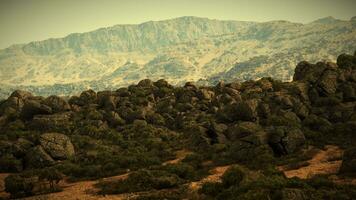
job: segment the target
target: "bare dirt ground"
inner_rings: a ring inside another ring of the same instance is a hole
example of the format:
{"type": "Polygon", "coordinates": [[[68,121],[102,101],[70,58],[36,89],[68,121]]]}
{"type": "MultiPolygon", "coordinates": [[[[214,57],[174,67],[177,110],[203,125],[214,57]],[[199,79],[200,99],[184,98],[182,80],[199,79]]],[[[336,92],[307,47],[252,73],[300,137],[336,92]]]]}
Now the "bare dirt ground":
{"type": "Polygon", "coordinates": [[[225,166],[220,166],[213,169],[209,171],[210,173],[210,175],[200,180],[195,182],[191,182],[189,185],[189,188],[192,190],[196,190],[200,189],[203,184],[207,182],[221,182],[221,177],[226,171],[230,166],[231,165],[227,165],[225,166]]]}
{"type": "Polygon", "coordinates": [[[4,182],[5,178],[10,174],[6,173],[0,173],[0,198],[8,198],[9,196],[10,195],[6,193],[5,190],[5,184],[4,182]]]}
{"type": "Polygon", "coordinates": [[[308,165],[303,167],[298,168],[300,169],[286,170],[286,166],[282,166],[278,168],[284,172],[285,176],[289,178],[294,177],[298,177],[302,179],[306,179],[319,174],[337,174],[340,168],[342,162],[342,158],[343,150],[336,146],[331,145],[327,145],[326,147],[325,145],[325,150],[321,150],[313,156],[313,158],[307,161],[308,165]]]}
{"type": "Polygon", "coordinates": [[[184,149],[182,150],[180,150],[176,152],[176,159],[167,161],[162,164],[164,165],[171,164],[175,164],[180,162],[188,155],[192,153],[193,152],[184,149]]]}
{"type": "MultiPolygon", "coordinates": [[[[60,187],[63,188],[63,191],[55,193],[46,194],[33,196],[32,197],[22,198],[25,200],[85,200],[122,200],[131,199],[138,196],[134,193],[121,194],[119,195],[97,195],[98,190],[95,186],[99,181],[97,180],[93,181],[89,181],[71,182],[64,180],[59,183],[60,187]]],[[[188,155],[192,152],[185,150],[180,150],[176,152],[176,159],[168,161],[162,164],[164,165],[177,163],[184,159],[188,155]]],[[[4,186],[4,179],[10,174],[0,174],[0,197],[9,198],[9,194],[4,191],[5,187],[4,186]]],[[[108,177],[101,180],[106,181],[122,180],[127,178],[130,172],[124,174],[116,176],[108,177]]]]}

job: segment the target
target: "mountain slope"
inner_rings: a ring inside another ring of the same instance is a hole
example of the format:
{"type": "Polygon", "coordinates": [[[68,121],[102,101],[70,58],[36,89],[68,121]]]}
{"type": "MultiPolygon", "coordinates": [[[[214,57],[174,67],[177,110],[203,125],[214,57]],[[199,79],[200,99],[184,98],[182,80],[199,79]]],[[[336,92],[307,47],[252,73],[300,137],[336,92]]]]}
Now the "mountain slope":
{"type": "Polygon", "coordinates": [[[158,79],[165,78],[175,85],[188,81],[200,81],[200,83],[213,83],[219,80],[237,80],[257,79],[267,75],[285,81],[291,79],[293,71],[297,61],[306,60],[313,62],[320,60],[335,60],[335,56],[342,53],[353,53],[356,46],[356,22],[353,18],[349,21],[343,21],[328,17],[308,24],[295,23],[284,21],[274,21],[262,23],[252,22],[210,20],[205,18],[189,17],[183,17],[174,19],[154,22],[152,21],[137,25],[118,25],[85,33],[75,33],[63,38],[46,40],[22,45],[15,45],[0,51],[0,82],[3,86],[1,93],[8,95],[8,91],[21,88],[43,95],[53,94],[68,95],[73,94],[87,88],[102,89],[126,86],[144,78],[158,79]]]}

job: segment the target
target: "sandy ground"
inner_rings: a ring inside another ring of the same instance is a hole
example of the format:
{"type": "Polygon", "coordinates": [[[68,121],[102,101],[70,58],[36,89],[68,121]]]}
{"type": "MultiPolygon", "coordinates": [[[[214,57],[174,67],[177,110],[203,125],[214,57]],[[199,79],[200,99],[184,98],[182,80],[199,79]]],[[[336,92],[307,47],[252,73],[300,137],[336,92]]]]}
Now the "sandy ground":
{"type": "Polygon", "coordinates": [[[5,178],[10,174],[6,173],[0,173],[0,198],[8,198],[9,196],[10,195],[6,193],[5,190],[5,184],[4,182],[5,178]]]}
{"type": "Polygon", "coordinates": [[[181,162],[187,155],[192,154],[192,152],[187,150],[180,150],[176,152],[176,159],[167,161],[162,164],[164,165],[171,164],[175,164],[181,162]]]}
{"type": "Polygon", "coordinates": [[[342,158],[343,150],[336,146],[329,145],[325,147],[325,150],[320,150],[313,158],[308,161],[306,161],[310,164],[307,166],[302,167],[298,169],[288,170],[284,170],[285,168],[286,167],[282,166],[278,168],[283,171],[287,178],[296,177],[298,177],[302,179],[306,179],[318,174],[337,174],[340,168],[342,162],[342,158]]]}
{"type": "MultiPolygon", "coordinates": [[[[288,178],[295,177],[306,179],[318,174],[331,174],[330,178],[336,183],[343,184],[351,184],[356,185],[356,179],[347,179],[341,178],[336,175],[338,172],[342,162],[341,157],[342,159],[343,150],[336,146],[329,145],[315,154],[312,159],[308,160],[309,165],[288,171],[286,166],[280,166],[279,169],[285,173],[288,178]]],[[[97,195],[98,190],[94,185],[99,182],[98,180],[92,181],[83,181],[71,183],[65,180],[59,184],[63,188],[62,192],[40,195],[24,198],[26,200],[45,200],[49,199],[58,200],[92,200],[96,199],[101,200],[118,200],[131,199],[138,196],[133,193],[128,194],[112,195],[97,195]]],[[[197,191],[206,182],[221,182],[221,177],[230,166],[231,165],[223,166],[216,167],[209,171],[210,175],[199,181],[189,183],[189,188],[193,191],[197,191]]],[[[163,165],[178,163],[182,161],[185,157],[192,152],[185,150],[176,151],[176,159],[165,162],[163,165]]],[[[0,197],[5,199],[10,196],[4,191],[4,179],[10,174],[0,174],[0,197]]],[[[120,180],[126,179],[130,172],[116,176],[101,179],[105,181],[120,180]]]]}
{"type": "Polygon", "coordinates": [[[209,171],[210,173],[210,175],[206,177],[199,181],[193,182],[190,183],[189,188],[193,190],[197,190],[201,188],[204,183],[209,182],[221,182],[221,177],[230,166],[231,165],[226,165],[228,166],[220,166],[213,169],[209,171]]]}
{"type": "MultiPolygon", "coordinates": [[[[98,190],[95,186],[100,180],[91,181],[69,182],[65,180],[59,183],[63,190],[63,191],[55,193],[46,194],[33,196],[22,199],[27,200],[122,200],[131,199],[138,196],[137,194],[131,193],[116,195],[97,195],[98,190]]],[[[176,159],[165,162],[164,165],[177,163],[184,159],[188,155],[192,152],[185,150],[181,150],[176,152],[176,159]]],[[[7,198],[10,196],[4,190],[4,179],[10,174],[0,174],[0,197],[7,198]]],[[[122,180],[127,178],[130,172],[116,176],[108,177],[101,180],[106,181],[122,180]]]]}

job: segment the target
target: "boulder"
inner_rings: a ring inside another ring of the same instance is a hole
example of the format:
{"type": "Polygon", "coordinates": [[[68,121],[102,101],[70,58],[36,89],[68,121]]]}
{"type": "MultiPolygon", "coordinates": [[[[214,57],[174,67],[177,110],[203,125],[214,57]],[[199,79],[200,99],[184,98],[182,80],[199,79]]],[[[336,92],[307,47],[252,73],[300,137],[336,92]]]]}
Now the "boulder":
{"type": "Polygon", "coordinates": [[[127,97],[131,95],[131,92],[127,89],[129,88],[118,88],[120,89],[116,90],[117,95],[120,97],[127,97]]]}
{"type": "Polygon", "coordinates": [[[337,88],[337,81],[338,75],[336,71],[328,70],[324,71],[324,72],[319,80],[318,84],[319,92],[327,96],[335,93],[337,88]]]}
{"type": "Polygon", "coordinates": [[[204,88],[203,88],[199,90],[198,95],[200,99],[205,100],[211,101],[215,95],[215,93],[214,92],[204,88]]]}
{"type": "Polygon", "coordinates": [[[111,126],[115,127],[120,125],[124,125],[125,124],[125,120],[121,118],[119,114],[114,111],[109,111],[108,113],[107,111],[104,115],[105,120],[108,121],[111,126]]]}
{"type": "Polygon", "coordinates": [[[309,84],[304,82],[292,82],[290,83],[289,84],[289,90],[293,96],[297,96],[301,101],[306,102],[304,101],[309,101],[308,91],[309,89],[309,84]]]}
{"type": "Polygon", "coordinates": [[[55,162],[52,157],[48,154],[46,152],[42,147],[42,146],[37,145],[39,146],[34,147],[28,151],[26,155],[25,156],[25,164],[26,168],[42,168],[50,166],[54,164],[55,162]]]}
{"type": "Polygon", "coordinates": [[[50,115],[35,115],[30,123],[30,128],[35,129],[33,130],[48,131],[66,131],[64,132],[70,131],[72,123],[70,119],[71,119],[71,114],[72,113],[69,112],[65,113],[58,113],[50,115]]]}
{"type": "Polygon", "coordinates": [[[307,127],[311,129],[311,130],[318,131],[322,132],[322,133],[330,131],[332,128],[332,124],[326,118],[319,116],[318,116],[314,114],[310,114],[312,115],[308,115],[303,121],[302,124],[307,127]]]}
{"type": "Polygon", "coordinates": [[[4,140],[0,140],[0,157],[1,157],[7,154],[13,154],[14,152],[13,144],[9,141],[4,140]]]}
{"type": "Polygon", "coordinates": [[[239,91],[235,89],[229,87],[225,87],[223,91],[224,92],[237,101],[241,101],[242,99],[239,91]]]}
{"type": "Polygon", "coordinates": [[[306,81],[311,83],[315,83],[323,73],[324,71],[327,67],[326,63],[318,62],[320,63],[315,64],[311,64],[305,61],[302,61],[296,66],[295,71],[293,78],[293,81],[306,81]]]}
{"type": "Polygon", "coordinates": [[[6,101],[1,104],[0,109],[0,114],[2,115],[9,116],[13,116],[17,117],[20,113],[24,105],[24,100],[18,97],[14,96],[10,96],[6,101]]]}
{"type": "Polygon", "coordinates": [[[79,98],[80,100],[79,105],[94,104],[95,104],[97,100],[97,96],[96,92],[90,89],[90,90],[85,91],[81,93],[79,98]]]}
{"type": "Polygon", "coordinates": [[[111,91],[102,91],[104,92],[99,92],[97,93],[98,101],[99,106],[105,109],[106,110],[115,110],[117,105],[118,99],[111,91]]]}
{"type": "Polygon", "coordinates": [[[186,82],[184,86],[184,88],[188,89],[189,90],[197,90],[198,87],[192,82],[186,82]]]}
{"type": "Polygon", "coordinates": [[[356,56],[354,56],[346,54],[342,54],[338,56],[337,60],[337,64],[340,68],[344,69],[353,68],[351,69],[356,69],[356,56]]]}
{"type": "Polygon", "coordinates": [[[17,157],[21,157],[25,155],[34,145],[32,142],[23,138],[18,138],[20,139],[16,139],[18,140],[13,144],[14,154],[17,157]]]}
{"type": "Polygon", "coordinates": [[[22,118],[27,119],[32,119],[34,115],[49,114],[53,113],[51,107],[41,103],[40,101],[36,100],[26,100],[22,109],[21,114],[22,118]]]}
{"type": "Polygon", "coordinates": [[[16,90],[9,96],[12,97],[16,97],[20,99],[26,99],[30,97],[34,97],[33,96],[30,92],[20,90],[16,90]]]}
{"type": "Polygon", "coordinates": [[[270,82],[269,78],[263,78],[261,79],[257,82],[260,87],[263,91],[273,91],[273,85],[271,81],[270,82]]]}
{"type": "Polygon", "coordinates": [[[71,108],[68,102],[61,97],[60,97],[53,95],[54,96],[50,96],[45,99],[44,104],[48,106],[52,109],[53,112],[60,112],[69,111],[71,108]]]}
{"type": "Polygon", "coordinates": [[[356,147],[351,147],[353,148],[346,149],[343,156],[342,163],[340,170],[340,173],[356,173],[356,147]]]}
{"type": "Polygon", "coordinates": [[[157,80],[157,81],[153,83],[156,87],[161,88],[166,87],[170,88],[171,86],[167,81],[163,79],[161,79],[157,80]]]}
{"type": "Polygon", "coordinates": [[[144,79],[140,81],[139,82],[137,86],[145,88],[150,88],[155,85],[153,83],[150,79],[144,79]]]}
{"type": "Polygon", "coordinates": [[[55,159],[60,159],[60,160],[69,158],[75,154],[74,147],[69,138],[65,135],[58,133],[45,133],[40,136],[40,143],[44,150],[55,159]]]}
{"type": "Polygon", "coordinates": [[[261,131],[262,129],[257,123],[249,122],[241,122],[239,123],[234,125],[230,127],[227,131],[227,135],[228,139],[233,141],[234,140],[248,136],[261,131]]]}
{"type": "Polygon", "coordinates": [[[237,120],[250,121],[256,121],[257,119],[257,113],[258,101],[255,99],[250,99],[252,100],[248,100],[241,102],[237,103],[236,112],[236,118],[237,120]]]}
{"type": "Polygon", "coordinates": [[[268,142],[276,155],[278,156],[290,154],[297,151],[298,150],[304,145],[306,139],[303,133],[300,129],[283,126],[278,126],[280,127],[272,127],[268,130],[269,134],[269,137],[268,142]]]}

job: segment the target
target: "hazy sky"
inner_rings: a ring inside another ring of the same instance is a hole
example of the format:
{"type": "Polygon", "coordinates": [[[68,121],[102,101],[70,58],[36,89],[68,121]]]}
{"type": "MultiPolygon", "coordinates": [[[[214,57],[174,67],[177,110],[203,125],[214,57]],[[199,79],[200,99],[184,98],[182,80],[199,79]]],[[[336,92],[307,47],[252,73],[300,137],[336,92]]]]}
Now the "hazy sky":
{"type": "Polygon", "coordinates": [[[286,20],[306,23],[322,17],[331,16],[341,19],[349,19],[356,14],[356,0],[0,0],[0,48],[4,48],[13,44],[24,43],[36,40],[43,40],[49,38],[63,37],[74,32],[84,32],[117,24],[139,23],[151,20],[157,20],[168,19],[183,16],[191,16],[206,17],[214,19],[225,19],[250,21],[286,20]]]}

